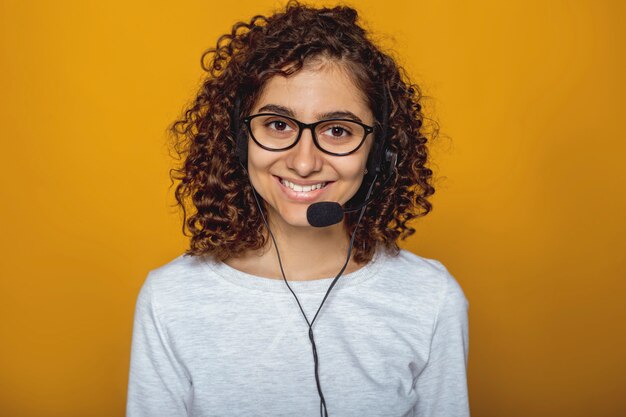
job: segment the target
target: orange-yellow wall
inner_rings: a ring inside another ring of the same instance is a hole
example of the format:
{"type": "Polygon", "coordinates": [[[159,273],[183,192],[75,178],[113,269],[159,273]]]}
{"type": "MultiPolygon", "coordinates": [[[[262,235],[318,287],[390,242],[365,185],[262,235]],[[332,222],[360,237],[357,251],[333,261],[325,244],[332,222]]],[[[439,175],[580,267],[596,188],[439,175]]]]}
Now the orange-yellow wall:
{"type": "MultiPolygon", "coordinates": [[[[470,302],[471,335],[469,373],[471,405],[473,416],[626,416],[626,363],[625,184],[626,158],[624,66],[626,1],[394,1],[354,1],[384,47],[392,47],[430,99],[425,105],[441,124],[441,133],[433,152],[439,177],[434,212],[416,224],[417,234],[402,246],[445,263],[461,284],[470,302]]],[[[270,11],[283,3],[272,0],[227,2],[195,1],[0,1],[0,88],[2,260],[0,290],[0,416],[122,416],[124,412],[134,301],[147,272],[181,254],[186,245],[169,186],[165,130],[194,92],[200,78],[199,57],[234,21],[270,11]]]]}

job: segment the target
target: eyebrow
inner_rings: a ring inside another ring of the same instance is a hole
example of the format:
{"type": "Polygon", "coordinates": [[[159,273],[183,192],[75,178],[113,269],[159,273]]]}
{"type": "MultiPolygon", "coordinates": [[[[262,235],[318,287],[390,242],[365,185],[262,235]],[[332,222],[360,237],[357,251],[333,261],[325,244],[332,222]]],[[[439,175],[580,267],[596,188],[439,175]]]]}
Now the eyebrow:
{"type": "MultiPolygon", "coordinates": [[[[363,122],[360,118],[353,113],[349,111],[344,110],[342,111],[333,111],[320,114],[317,114],[317,120],[321,120],[339,118],[354,120],[359,122],[363,122]]],[[[267,104],[262,107],[257,111],[261,112],[265,112],[267,111],[276,113],[295,118],[295,113],[290,109],[286,107],[279,105],[271,104],[267,104]]]]}

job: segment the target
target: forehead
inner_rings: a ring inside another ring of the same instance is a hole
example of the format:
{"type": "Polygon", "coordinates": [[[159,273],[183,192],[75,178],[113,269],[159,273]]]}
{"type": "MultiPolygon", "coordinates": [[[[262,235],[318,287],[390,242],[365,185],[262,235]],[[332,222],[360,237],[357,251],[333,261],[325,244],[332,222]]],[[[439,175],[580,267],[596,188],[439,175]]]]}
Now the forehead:
{"type": "Polygon", "coordinates": [[[253,113],[266,104],[279,105],[291,109],[296,116],[302,118],[304,122],[309,118],[314,119],[316,114],[330,113],[338,111],[350,111],[369,123],[373,121],[372,113],[364,93],[356,84],[347,67],[341,64],[326,60],[315,60],[305,64],[302,69],[289,76],[275,75],[266,82],[261,90],[258,98],[252,109],[253,113]]]}

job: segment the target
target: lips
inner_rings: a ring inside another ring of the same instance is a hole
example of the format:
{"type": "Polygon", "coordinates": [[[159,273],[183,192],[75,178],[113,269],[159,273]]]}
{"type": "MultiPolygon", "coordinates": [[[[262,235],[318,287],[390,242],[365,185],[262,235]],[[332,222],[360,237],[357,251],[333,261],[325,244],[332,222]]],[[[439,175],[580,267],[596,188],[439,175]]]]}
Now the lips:
{"type": "MultiPolygon", "coordinates": [[[[331,186],[333,182],[326,182],[326,185],[322,188],[305,192],[306,191],[295,191],[288,187],[282,184],[280,177],[274,176],[276,182],[283,193],[287,197],[291,200],[305,203],[312,202],[316,200],[331,186]]],[[[315,183],[311,183],[311,185],[318,183],[319,185],[320,181],[315,183]]]]}
{"type": "Polygon", "coordinates": [[[297,192],[308,192],[320,189],[326,186],[326,182],[321,182],[314,184],[308,185],[310,184],[303,185],[292,182],[283,178],[281,181],[282,184],[293,190],[297,192]]]}

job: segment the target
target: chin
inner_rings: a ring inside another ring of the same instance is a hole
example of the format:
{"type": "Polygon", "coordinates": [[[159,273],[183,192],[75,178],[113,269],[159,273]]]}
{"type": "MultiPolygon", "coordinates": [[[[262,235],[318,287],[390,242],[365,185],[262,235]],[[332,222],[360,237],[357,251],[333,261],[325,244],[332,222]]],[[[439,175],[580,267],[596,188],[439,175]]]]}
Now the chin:
{"type": "Polygon", "coordinates": [[[309,205],[298,205],[298,207],[283,208],[279,211],[274,211],[273,209],[272,215],[277,220],[290,226],[297,227],[313,227],[309,223],[307,219],[307,210],[309,205]]]}

